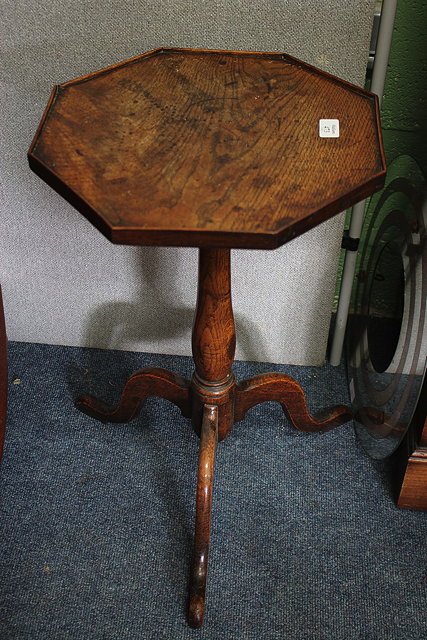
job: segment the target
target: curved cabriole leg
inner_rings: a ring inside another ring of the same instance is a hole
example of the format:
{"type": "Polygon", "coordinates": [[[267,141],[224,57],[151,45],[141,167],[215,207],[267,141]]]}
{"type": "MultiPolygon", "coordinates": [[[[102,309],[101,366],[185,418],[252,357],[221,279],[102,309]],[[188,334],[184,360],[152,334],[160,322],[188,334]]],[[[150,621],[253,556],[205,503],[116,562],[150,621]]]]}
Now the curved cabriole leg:
{"type": "Polygon", "coordinates": [[[200,441],[196,506],[195,534],[192,569],[190,581],[188,617],[189,625],[194,628],[199,628],[203,624],[208,563],[212,501],[212,488],[213,484],[215,452],[218,436],[218,410],[216,406],[210,405],[205,405],[203,413],[200,441]]]}
{"type": "Polygon", "coordinates": [[[242,420],[249,409],[257,404],[267,401],[279,401],[294,427],[300,431],[309,432],[325,432],[352,419],[352,412],[348,407],[341,405],[335,406],[325,410],[313,418],[308,411],[304,393],[301,387],[293,378],[281,373],[271,373],[258,375],[243,382],[236,387],[235,423],[242,420]]]}
{"type": "Polygon", "coordinates": [[[137,415],[147,397],[156,396],[164,398],[175,404],[180,408],[183,415],[187,417],[191,416],[189,381],[164,369],[158,368],[146,368],[138,371],[129,378],[124,387],[119,403],[115,406],[111,406],[91,396],[83,396],[76,401],[76,407],[86,414],[103,422],[128,422],[137,415]]]}

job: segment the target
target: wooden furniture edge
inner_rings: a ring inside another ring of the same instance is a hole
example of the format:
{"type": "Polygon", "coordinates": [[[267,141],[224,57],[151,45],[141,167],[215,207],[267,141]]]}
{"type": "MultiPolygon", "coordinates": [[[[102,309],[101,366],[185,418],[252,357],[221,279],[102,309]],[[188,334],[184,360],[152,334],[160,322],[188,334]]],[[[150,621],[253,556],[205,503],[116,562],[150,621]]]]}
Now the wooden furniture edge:
{"type": "Polygon", "coordinates": [[[391,458],[391,464],[393,487],[398,508],[414,510],[427,511],[427,376],[425,376],[420,396],[411,425],[403,441],[391,458]]]}
{"type": "MultiPolygon", "coordinates": [[[[205,230],[187,229],[125,228],[113,226],[83,198],[63,182],[59,176],[46,165],[33,153],[38,134],[37,133],[28,151],[28,160],[31,169],[98,229],[112,243],[138,246],[201,247],[272,250],[276,249],[300,234],[312,229],[362,200],[374,190],[381,189],[385,183],[386,169],[384,168],[371,178],[358,186],[353,191],[327,203],[302,220],[295,220],[294,223],[282,229],[266,233],[252,233],[244,231],[235,231],[224,232],[205,230]]],[[[51,96],[50,105],[56,94],[55,89],[51,96]]],[[[40,128],[48,115],[46,110],[40,128]]]]}
{"type": "Polygon", "coordinates": [[[375,94],[315,67],[303,61],[281,52],[257,52],[209,49],[158,48],[105,68],[58,85],[54,86],[40,123],[28,151],[28,159],[31,169],[92,223],[109,240],[115,244],[158,246],[234,248],[273,250],[278,248],[295,237],[340,213],[384,186],[386,174],[386,165],[380,123],[378,98],[375,94]],[[96,209],[76,191],[70,188],[53,169],[37,156],[37,147],[39,138],[56,101],[60,96],[63,89],[147,58],[169,52],[211,54],[279,59],[321,76],[345,88],[370,98],[373,118],[376,122],[376,129],[379,153],[377,173],[358,185],[351,191],[325,202],[320,209],[315,209],[303,219],[295,219],[293,223],[287,226],[282,226],[255,233],[239,230],[226,232],[206,229],[181,229],[132,228],[112,225],[101,212],[96,209]]]}

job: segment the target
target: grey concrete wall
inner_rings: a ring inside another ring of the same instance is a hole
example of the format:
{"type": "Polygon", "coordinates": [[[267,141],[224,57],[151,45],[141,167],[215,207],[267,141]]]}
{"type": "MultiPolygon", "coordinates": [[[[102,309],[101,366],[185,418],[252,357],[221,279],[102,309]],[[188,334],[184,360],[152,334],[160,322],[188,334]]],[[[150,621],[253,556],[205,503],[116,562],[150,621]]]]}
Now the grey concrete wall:
{"type": "MultiPolygon", "coordinates": [[[[373,0],[268,0],[183,0],[73,1],[3,0],[1,30],[1,201],[0,268],[9,338],[15,340],[182,354],[190,354],[190,336],[195,298],[197,249],[137,248],[114,246],[27,168],[26,152],[37,127],[53,85],[87,73],[157,47],[166,46],[284,51],[355,83],[363,83],[369,45],[373,0]]],[[[321,364],[324,358],[342,226],[341,215],[274,252],[234,251],[234,305],[238,335],[237,358],[301,364],[321,364]]]]}

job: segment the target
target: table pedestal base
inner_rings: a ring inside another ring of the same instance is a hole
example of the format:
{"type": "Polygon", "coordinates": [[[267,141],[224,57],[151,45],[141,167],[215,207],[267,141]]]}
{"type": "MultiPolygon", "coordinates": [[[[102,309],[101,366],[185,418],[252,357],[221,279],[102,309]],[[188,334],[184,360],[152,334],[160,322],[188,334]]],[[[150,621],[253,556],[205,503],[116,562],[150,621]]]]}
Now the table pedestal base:
{"type": "Polygon", "coordinates": [[[200,249],[198,301],[192,341],[195,371],[190,381],[161,368],[148,368],[137,371],[126,383],[118,404],[112,407],[90,396],[81,397],[75,404],[81,411],[103,422],[127,422],[136,416],[147,397],[154,396],[164,398],[178,406],[185,417],[191,418],[193,426],[200,437],[200,445],[196,505],[195,537],[192,570],[190,582],[188,620],[191,627],[199,628],[203,622],[208,561],[214,463],[216,444],[227,436],[235,422],[242,421],[250,408],[265,401],[278,401],[295,428],[307,432],[325,432],[351,419],[351,412],[346,406],[336,406],[313,418],[308,411],[303,390],[295,380],[285,374],[269,373],[256,376],[238,384],[231,370],[235,346],[235,334],[231,298],[230,275],[230,251],[226,249],[200,249]]]}

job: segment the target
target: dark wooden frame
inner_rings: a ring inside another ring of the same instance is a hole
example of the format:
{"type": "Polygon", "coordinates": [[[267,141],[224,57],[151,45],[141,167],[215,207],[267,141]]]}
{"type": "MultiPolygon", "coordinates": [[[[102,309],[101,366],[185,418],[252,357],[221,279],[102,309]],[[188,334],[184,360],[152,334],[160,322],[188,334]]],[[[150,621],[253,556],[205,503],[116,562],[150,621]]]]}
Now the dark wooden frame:
{"type": "Polygon", "coordinates": [[[397,507],[404,509],[427,511],[427,375],[424,380],[419,400],[409,429],[397,451],[391,456],[391,467],[393,486],[397,507]]]}

